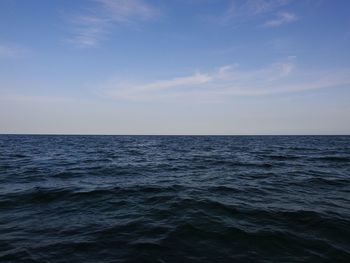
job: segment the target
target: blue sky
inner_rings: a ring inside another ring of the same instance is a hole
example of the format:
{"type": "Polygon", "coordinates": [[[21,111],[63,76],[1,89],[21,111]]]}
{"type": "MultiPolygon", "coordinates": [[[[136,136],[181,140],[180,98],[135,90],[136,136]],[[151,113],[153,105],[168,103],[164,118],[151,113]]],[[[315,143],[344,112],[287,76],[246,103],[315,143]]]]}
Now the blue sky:
{"type": "Polygon", "coordinates": [[[350,2],[346,0],[165,0],[51,0],[1,0],[0,5],[0,133],[57,133],[80,134],[350,134],[350,2]]]}

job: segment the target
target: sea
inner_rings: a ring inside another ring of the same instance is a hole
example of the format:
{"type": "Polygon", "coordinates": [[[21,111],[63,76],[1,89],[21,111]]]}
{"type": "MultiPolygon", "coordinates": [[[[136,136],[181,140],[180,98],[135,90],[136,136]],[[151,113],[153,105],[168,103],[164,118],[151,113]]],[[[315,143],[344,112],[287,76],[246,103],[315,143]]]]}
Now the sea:
{"type": "Polygon", "coordinates": [[[57,135],[0,135],[0,262],[160,262],[350,262],[350,136],[99,136],[57,135]]]}

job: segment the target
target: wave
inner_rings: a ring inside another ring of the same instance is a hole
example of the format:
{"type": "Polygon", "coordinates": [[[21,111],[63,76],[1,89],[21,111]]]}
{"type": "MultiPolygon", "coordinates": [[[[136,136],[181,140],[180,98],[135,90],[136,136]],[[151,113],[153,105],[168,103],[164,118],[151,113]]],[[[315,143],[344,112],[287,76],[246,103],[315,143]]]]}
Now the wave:
{"type": "Polygon", "coordinates": [[[0,262],[222,262],[349,262],[350,218],[349,198],[350,188],[349,171],[350,137],[254,137],[222,137],[100,136],[0,136],[0,262]]]}
{"type": "Polygon", "coordinates": [[[343,162],[350,163],[350,155],[349,157],[347,156],[324,156],[315,158],[314,159],[327,162],[343,162]]]}

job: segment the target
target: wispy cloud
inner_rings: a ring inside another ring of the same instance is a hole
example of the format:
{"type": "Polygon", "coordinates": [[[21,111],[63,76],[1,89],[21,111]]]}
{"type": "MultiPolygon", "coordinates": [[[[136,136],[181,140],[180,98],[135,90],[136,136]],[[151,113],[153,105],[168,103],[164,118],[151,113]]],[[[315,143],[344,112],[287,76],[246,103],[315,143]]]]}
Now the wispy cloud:
{"type": "Polygon", "coordinates": [[[131,88],[135,91],[152,91],[163,90],[181,86],[195,86],[207,83],[213,80],[215,76],[214,76],[207,74],[203,74],[198,72],[192,75],[183,77],[179,77],[168,80],[164,80],[138,85],[140,86],[134,86],[131,88]]]}
{"type": "Polygon", "coordinates": [[[298,18],[295,14],[286,12],[280,12],[279,14],[278,12],[277,18],[270,20],[264,23],[264,26],[267,27],[277,27],[282,25],[288,23],[294,22],[298,20],[298,18]]]}
{"type": "Polygon", "coordinates": [[[0,42],[0,58],[15,58],[23,56],[26,52],[27,53],[25,49],[20,47],[16,45],[1,44],[0,42]]]}
{"type": "Polygon", "coordinates": [[[239,20],[249,20],[257,16],[259,16],[273,12],[277,11],[280,8],[287,5],[293,1],[291,0],[248,0],[244,1],[231,1],[226,13],[223,17],[223,22],[227,22],[239,20]]]}
{"type": "Polygon", "coordinates": [[[266,13],[273,11],[278,8],[286,5],[290,3],[292,1],[290,0],[247,0],[243,6],[242,9],[243,9],[250,14],[254,15],[266,13]]]}
{"type": "Polygon", "coordinates": [[[132,25],[138,22],[149,20],[155,17],[159,14],[158,10],[154,7],[142,0],[93,0],[94,6],[84,13],[76,16],[71,20],[74,32],[74,36],[68,40],[80,46],[96,46],[101,41],[107,38],[115,26],[119,26],[132,25]]]}
{"type": "Polygon", "coordinates": [[[201,102],[216,102],[221,101],[233,96],[259,96],[303,91],[337,86],[341,85],[350,84],[350,69],[346,69],[341,71],[312,73],[302,72],[296,70],[295,57],[289,57],[284,60],[259,69],[249,70],[242,70],[237,66],[223,66],[212,72],[203,73],[197,72],[191,75],[187,76],[178,77],[166,80],[159,80],[143,83],[133,83],[119,82],[109,83],[103,95],[103,96],[119,100],[144,101],[148,101],[159,100],[163,101],[172,100],[191,100],[195,99],[201,102]]]}

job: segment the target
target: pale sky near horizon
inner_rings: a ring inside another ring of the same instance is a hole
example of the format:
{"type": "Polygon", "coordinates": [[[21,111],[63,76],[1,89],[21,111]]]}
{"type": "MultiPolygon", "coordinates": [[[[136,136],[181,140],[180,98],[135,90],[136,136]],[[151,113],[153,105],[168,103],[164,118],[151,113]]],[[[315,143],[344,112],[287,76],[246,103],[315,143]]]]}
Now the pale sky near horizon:
{"type": "Polygon", "coordinates": [[[91,134],[343,134],[350,134],[350,1],[344,0],[81,0],[69,0],[0,0],[0,133],[91,134]]]}

